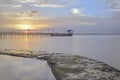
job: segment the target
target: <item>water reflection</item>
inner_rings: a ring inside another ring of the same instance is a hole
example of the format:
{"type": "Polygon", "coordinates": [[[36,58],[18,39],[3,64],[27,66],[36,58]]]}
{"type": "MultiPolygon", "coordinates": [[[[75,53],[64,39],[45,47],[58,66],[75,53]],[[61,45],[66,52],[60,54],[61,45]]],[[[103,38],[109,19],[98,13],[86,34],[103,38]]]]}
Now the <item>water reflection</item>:
{"type": "Polygon", "coordinates": [[[0,55],[0,80],[55,80],[55,79],[49,67],[48,66],[46,61],[42,61],[34,59],[30,59],[22,58],[14,57],[2,55],[0,55]]]}
{"type": "Polygon", "coordinates": [[[19,39],[24,40],[36,38],[43,37],[48,37],[48,35],[0,35],[0,39],[19,39]]]}
{"type": "Polygon", "coordinates": [[[26,41],[27,43],[28,39],[28,36],[26,35],[24,39],[24,41],[26,41]]]}
{"type": "Polygon", "coordinates": [[[38,35],[34,35],[30,36],[30,35],[26,37],[27,39],[27,41],[25,41],[25,36],[18,36],[14,37],[14,35],[12,39],[11,40],[12,35],[10,38],[10,36],[5,39],[2,38],[7,37],[3,35],[1,40],[0,38],[0,44],[0,49],[10,49],[25,50],[42,51],[46,51],[52,53],[62,53],[73,54],[77,54],[88,57],[101,61],[102,61],[118,69],[120,69],[120,39],[120,35],[76,35],[69,37],[68,36],[64,37],[53,37],[38,35]]]}

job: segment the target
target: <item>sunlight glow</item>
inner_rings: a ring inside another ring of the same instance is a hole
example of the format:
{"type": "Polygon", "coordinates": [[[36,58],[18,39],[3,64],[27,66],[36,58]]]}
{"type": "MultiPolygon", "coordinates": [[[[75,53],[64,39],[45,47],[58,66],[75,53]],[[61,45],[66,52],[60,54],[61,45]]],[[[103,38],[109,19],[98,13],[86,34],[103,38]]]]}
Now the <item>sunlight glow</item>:
{"type": "Polygon", "coordinates": [[[19,26],[18,24],[19,28],[24,30],[33,29],[32,25],[28,24],[19,24],[19,26]]]}

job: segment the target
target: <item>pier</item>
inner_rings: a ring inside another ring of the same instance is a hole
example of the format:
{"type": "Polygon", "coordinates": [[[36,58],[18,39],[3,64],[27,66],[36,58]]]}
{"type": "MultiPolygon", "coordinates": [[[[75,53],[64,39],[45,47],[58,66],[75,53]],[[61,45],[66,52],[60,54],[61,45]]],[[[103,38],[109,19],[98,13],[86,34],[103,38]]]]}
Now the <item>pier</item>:
{"type": "Polygon", "coordinates": [[[0,36],[6,36],[4,35],[11,36],[72,36],[74,34],[70,32],[64,33],[51,33],[37,32],[26,31],[22,31],[20,32],[0,32],[0,36]]]}
{"type": "Polygon", "coordinates": [[[30,35],[32,36],[33,35],[50,35],[50,33],[46,33],[36,32],[0,32],[0,35],[22,35],[20,36],[25,35],[31,36],[30,35]]]}

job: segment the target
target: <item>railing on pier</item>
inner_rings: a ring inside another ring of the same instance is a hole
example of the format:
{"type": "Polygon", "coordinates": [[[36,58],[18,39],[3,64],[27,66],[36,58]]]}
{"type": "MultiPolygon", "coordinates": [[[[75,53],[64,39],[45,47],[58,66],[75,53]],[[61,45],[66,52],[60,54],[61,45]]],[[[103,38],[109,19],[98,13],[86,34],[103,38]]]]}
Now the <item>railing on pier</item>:
{"type": "Polygon", "coordinates": [[[24,35],[31,36],[37,35],[35,36],[39,35],[52,36],[72,36],[74,34],[70,33],[48,33],[36,32],[30,32],[24,31],[26,32],[0,32],[0,36],[5,35],[11,36],[18,35],[22,35],[20,36],[24,35]]]}
{"type": "Polygon", "coordinates": [[[37,38],[43,36],[41,37],[46,36],[50,36],[50,33],[46,33],[36,32],[0,32],[0,39],[25,39],[29,38],[29,39],[33,38],[37,38]]]}
{"type": "Polygon", "coordinates": [[[34,32],[0,32],[0,35],[50,35],[50,33],[46,33],[34,32]]]}

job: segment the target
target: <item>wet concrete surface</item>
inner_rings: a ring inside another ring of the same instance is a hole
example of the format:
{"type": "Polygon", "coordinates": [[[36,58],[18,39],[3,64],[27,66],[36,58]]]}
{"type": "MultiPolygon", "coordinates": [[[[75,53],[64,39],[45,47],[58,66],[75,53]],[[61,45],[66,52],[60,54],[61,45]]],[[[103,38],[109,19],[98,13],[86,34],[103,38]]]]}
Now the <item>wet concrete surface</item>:
{"type": "Polygon", "coordinates": [[[55,78],[53,74],[52,73],[52,72],[47,63],[45,60],[41,60],[33,59],[28,58],[16,57],[5,55],[0,55],[0,80],[55,80],[55,78]]]}

